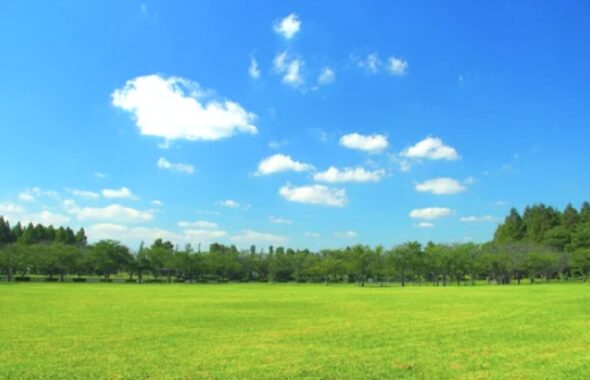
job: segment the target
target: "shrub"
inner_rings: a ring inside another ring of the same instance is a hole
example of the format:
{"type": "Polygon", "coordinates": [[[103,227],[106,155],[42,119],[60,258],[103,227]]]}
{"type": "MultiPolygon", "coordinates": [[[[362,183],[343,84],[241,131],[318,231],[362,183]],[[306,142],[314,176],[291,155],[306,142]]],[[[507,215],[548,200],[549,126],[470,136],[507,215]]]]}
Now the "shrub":
{"type": "Polygon", "coordinates": [[[60,280],[57,278],[45,278],[45,281],[48,282],[57,282],[60,280]]]}
{"type": "Polygon", "coordinates": [[[81,282],[85,282],[87,281],[86,278],[81,278],[75,277],[77,278],[73,278],[72,281],[73,282],[79,283],[81,282]]]}
{"type": "Polygon", "coordinates": [[[128,283],[137,283],[137,280],[135,279],[126,279],[125,282],[128,283]]]}
{"type": "Polygon", "coordinates": [[[15,278],[14,276],[14,281],[19,282],[29,282],[31,281],[31,277],[27,276],[16,276],[15,278]]]}
{"type": "Polygon", "coordinates": [[[109,283],[114,281],[111,279],[101,279],[98,281],[103,282],[107,282],[109,283]]]}

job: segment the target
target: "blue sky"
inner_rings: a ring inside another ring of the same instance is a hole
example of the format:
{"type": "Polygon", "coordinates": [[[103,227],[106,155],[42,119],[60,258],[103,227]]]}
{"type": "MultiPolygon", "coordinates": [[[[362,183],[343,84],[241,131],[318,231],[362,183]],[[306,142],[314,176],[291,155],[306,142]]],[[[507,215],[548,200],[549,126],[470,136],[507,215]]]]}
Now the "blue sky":
{"type": "Polygon", "coordinates": [[[589,188],[587,143],[589,137],[590,29],[587,25],[590,8],[584,1],[558,2],[395,2],[337,1],[313,2],[142,1],[29,2],[0,3],[0,127],[1,171],[0,213],[11,219],[85,227],[91,240],[112,237],[134,246],[161,236],[180,244],[218,241],[248,248],[249,244],[319,248],[361,243],[390,245],[409,240],[450,242],[487,240],[510,207],[543,202],[559,207],[586,200],[589,188]]]}

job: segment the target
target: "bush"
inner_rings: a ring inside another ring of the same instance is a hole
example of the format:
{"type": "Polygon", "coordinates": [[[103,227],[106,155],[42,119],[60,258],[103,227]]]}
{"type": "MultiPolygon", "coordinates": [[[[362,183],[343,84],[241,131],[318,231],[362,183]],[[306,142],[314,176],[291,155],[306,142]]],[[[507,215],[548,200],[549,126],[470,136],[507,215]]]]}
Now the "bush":
{"type": "Polygon", "coordinates": [[[184,279],[176,279],[172,282],[179,283],[184,283],[187,281],[184,279]]]}
{"type": "Polygon", "coordinates": [[[48,282],[57,282],[60,280],[57,278],[45,278],[45,281],[48,282]]]}
{"type": "Polygon", "coordinates": [[[79,283],[81,282],[85,282],[87,281],[86,278],[81,278],[75,277],[77,278],[73,278],[72,281],[73,282],[79,283]]]}
{"type": "Polygon", "coordinates": [[[125,282],[128,283],[137,283],[137,280],[135,279],[126,279],[125,282]]]}
{"type": "Polygon", "coordinates": [[[19,282],[29,282],[31,281],[31,277],[25,276],[16,276],[15,278],[14,276],[14,281],[19,282]]]}
{"type": "Polygon", "coordinates": [[[98,281],[103,282],[107,282],[109,283],[114,281],[111,279],[101,279],[98,281]]]}

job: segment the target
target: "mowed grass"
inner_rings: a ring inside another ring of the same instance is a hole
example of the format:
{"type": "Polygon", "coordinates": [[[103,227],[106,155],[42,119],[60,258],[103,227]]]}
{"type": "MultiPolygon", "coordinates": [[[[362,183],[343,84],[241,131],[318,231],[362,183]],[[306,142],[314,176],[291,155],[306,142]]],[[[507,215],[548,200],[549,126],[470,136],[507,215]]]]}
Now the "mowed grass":
{"type": "Polygon", "coordinates": [[[590,284],[520,286],[434,287],[377,287],[245,284],[203,285],[55,284],[1,284],[0,292],[0,378],[161,379],[286,379],[290,378],[329,379],[381,379],[404,378],[431,379],[590,379],[590,284]]]}

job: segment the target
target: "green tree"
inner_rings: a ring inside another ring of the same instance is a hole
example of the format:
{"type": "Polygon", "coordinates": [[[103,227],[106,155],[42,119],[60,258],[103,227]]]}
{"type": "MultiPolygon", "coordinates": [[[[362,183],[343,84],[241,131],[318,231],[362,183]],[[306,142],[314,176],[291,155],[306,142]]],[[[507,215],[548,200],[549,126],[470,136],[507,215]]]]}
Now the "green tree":
{"type": "Polygon", "coordinates": [[[401,286],[404,287],[408,276],[409,276],[411,268],[413,268],[414,261],[418,258],[421,253],[421,247],[420,243],[414,241],[405,243],[394,248],[389,257],[397,274],[399,275],[401,282],[401,286]]]}
{"type": "Polygon", "coordinates": [[[521,240],[524,238],[526,231],[526,227],[521,216],[515,208],[511,208],[509,215],[505,219],[504,223],[498,226],[495,232],[494,237],[494,241],[499,243],[503,243],[517,241],[521,240]]]}
{"type": "Polygon", "coordinates": [[[131,258],[131,255],[128,248],[117,241],[113,240],[101,240],[93,245],[91,248],[92,252],[92,260],[93,266],[97,273],[103,275],[106,281],[110,281],[110,276],[125,268],[131,258]]]}

